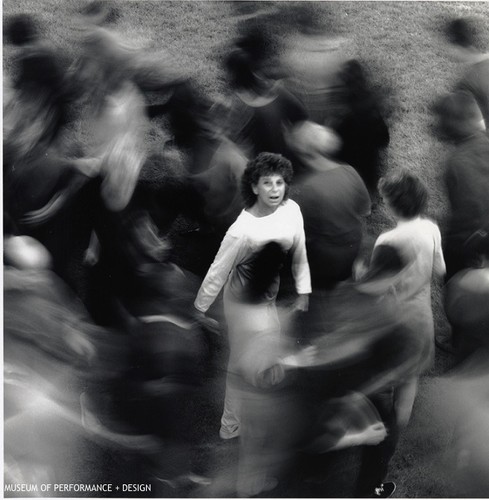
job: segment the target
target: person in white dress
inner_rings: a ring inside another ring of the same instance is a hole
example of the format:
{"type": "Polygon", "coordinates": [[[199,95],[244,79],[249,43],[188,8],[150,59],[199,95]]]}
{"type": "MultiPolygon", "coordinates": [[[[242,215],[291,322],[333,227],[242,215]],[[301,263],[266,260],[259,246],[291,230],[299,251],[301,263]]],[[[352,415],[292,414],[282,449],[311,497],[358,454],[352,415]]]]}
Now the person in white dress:
{"type": "MultiPolygon", "coordinates": [[[[388,209],[395,219],[397,224],[395,228],[380,235],[374,244],[373,258],[377,247],[384,245],[394,247],[400,254],[405,264],[403,271],[398,276],[393,290],[402,305],[402,309],[406,315],[405,320],[413,335],[420,336],[422,348],[419,353],[418,368],[420,373],[428,368],[433,360],[434,350],[434,324],[431,300],[431,283],[433,278],[442,278],[445,274],[446,268],[441,245],[441,235],[437,224],[423,215],[427,204],[428,196],[427,189],[416,176],[404,169],[381,179],[379,183],[379,191],[388,209]]],[[[407,380],[395,406],[400,426],[408,424],[417,389],[418,376],[414,376],[411,380],[407,380]]]]}

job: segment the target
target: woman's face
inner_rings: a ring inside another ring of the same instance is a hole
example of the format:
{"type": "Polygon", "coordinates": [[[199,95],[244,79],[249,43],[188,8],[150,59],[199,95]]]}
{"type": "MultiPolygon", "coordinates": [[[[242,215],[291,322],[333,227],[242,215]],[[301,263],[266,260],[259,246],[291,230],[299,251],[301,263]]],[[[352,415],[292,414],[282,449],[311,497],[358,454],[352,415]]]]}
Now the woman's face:
{"type": "Polygon", "coordinates": [[[256,203],[261,210],[268,213],[273,213],[279,206],[282,202],[285,196],[286,184],[282,176],[278,174],[271,174],[260,177],[257,184],[252,186],[253,192],[257,195],[257,199],[256,203]]]}

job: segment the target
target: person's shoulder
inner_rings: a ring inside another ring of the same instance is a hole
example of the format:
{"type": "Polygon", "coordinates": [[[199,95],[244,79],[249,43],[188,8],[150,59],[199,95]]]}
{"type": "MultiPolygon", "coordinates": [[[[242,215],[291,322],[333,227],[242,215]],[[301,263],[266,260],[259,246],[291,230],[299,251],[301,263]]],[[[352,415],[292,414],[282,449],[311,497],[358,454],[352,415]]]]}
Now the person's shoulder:
{"type": "Polygon", "coordinates": [[[250,215],[244,208],[238,216],[232,225],[228,229],[226,235],[236,237],[241,237],[250,223],[250,215]]]}
{"type": "Polygon", "coordinates": [[[425,226],[425,227],[433,232],[437,233],[441,233],[438,225],[435,220],[434,220],[429,217],[421,217],[419,220],[421,224],[425,226]]]}
{"type": "Polygon", "coordinates": [[[295,213],[300,214],[301,212],[300,206],[297,202],[290,198],[289,198],[285,201],[284,201],[281,207],[284,211],[291,213],[295,213]]]}

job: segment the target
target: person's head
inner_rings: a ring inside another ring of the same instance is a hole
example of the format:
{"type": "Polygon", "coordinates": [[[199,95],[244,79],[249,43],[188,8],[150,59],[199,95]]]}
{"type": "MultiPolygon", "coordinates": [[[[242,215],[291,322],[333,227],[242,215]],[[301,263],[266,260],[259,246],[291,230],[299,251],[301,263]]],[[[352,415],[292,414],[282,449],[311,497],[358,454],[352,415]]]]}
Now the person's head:
{"type": "Polygon", "coordinates": [[[4,35],[7,41],[15,45],[20,46],[33,43],[39,39],[39,27],[34,17],[29,14],[19,14],[7,18],[4,30],[4,35]]]}
{"type": "Polygon", "coordinates": [[[442,97],[434,106],[434,111],[437,119],[436,130],[441,139],[458,141],[467,137],[485,128],[481,111],[473,95],[466,92],[459,91],[452,92],[442,97]]]}
{"type": "Polygon", "coordinates": [[[475,54],[482,53],[484,50],[484,45],[481,39],[481,34],[475,19],[471,18],[459,18],[450,20],[446,23],[444,31],[447,42],[448,41],[452,56],[457,60],[463,61],[475,54]]]}
{"type": "Polygon", "coordinates": [[[293,174],[292,163],[287,159],[279,154],[264,152],[257,155],[254,159],[249,161],[242,176],[241,185],[241,191],[244,202],[245,208],[251,208],[257,201],[267,199],[271,206],[275,207],[288,197],[289,186],[292,180],[293,174]]]}
{"type": "Polygon", "coordinates": [[[378,187],[380,193],[385,202],[396,217],[407,219],[412,219],[417,217],[423,213],[427,205],[428,197],[428,193],[425,186],[418,177],[406,170],[401,170],[380,179],[378,187]]]}
{"type": "Polygon", "coordinates": [[[231,51],[225,60],[225,67],[231,87],[237,91],[243,90],[252,91],[258,94],[265,93],[271,89],[275,83],[275,80],[265,74],[259,64],[255,62],[251,54],[240,48],[236,48],[231,51]]]}
{"type": "Polygon", "coordinates": [[[341,146],[341,140],[334,130],[311,121],[304,121],[294,125],[286,134],[287,144],[294,152],[302,157],[331,156],[338,152],[341,146]]]}
{"type": "Polygon", "coordinates": [[[113,2],[106,0],[103,1],[99,0],[94,0],[85,5],[81,10],[81,14],[86,22],[96,25],[105,25],[113,23],[118,20],[121,15],[120,11],[117,6],[113,2]]]}

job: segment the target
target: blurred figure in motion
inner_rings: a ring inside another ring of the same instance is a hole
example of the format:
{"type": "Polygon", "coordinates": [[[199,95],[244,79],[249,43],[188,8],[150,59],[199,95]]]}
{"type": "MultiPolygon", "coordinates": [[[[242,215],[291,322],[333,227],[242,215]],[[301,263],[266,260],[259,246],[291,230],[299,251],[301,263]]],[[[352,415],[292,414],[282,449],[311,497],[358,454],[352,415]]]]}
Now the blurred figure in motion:
{"type": "MultiPolygon", "coordinates": [[[[347,497],[389,497],[393,492],[396,484],[385,481],[390,460],[396,448],[405,411],[401,404],[404,387],[417,374],[424,355],[425,343],[421,336],[413,335],[408,327],[402,304],[392,292],[408,265],[397,248],[383,244],[376,247],[367,272],[359,281],[344,281],[326,295],[318,297],[322,304],[308,314],[304,328],[309,342],[318,347],[314,366],[303,373],[299,391],[311,420],[306,429],[303,451],[306,455],[306,464],[312,464],[314,489],[313,495],[326,496],[339,495],[347,497]],[[347,484],[342,484],[341,477],[326,476],[337,460],[344,460],[345,456],[334,451],[351,446],[361,446],[361,453],[353,456],[358,457],[354,463],[359,469],[354,482],[349,474],[347,484]]],[[[304,455],[298,455],[301,461],[304,455]]]]}
{"type": "Polygon", "coordinates": [[[483,40],[482,31],[475,20],[470,18],[457,18],[448,22],[445,27],[445,34],[447,39],[450,44],[450,52],[453,58],[464,65],[464,74],[457,83],[455,89],[457,91],[467,92],[473,95],[480,109],[487,131],[489,124],[489,53],[486,52],[487,44],[483,40]]]}
{"type": "MultiPolygon", "coordinates": [[[[246,164],[246,158],[238,146],[226,137],[223,124],[228,110],[223,103],[214,102],[198,90],[197,83],[190,80],[175,87],[170,98],[165,104],[148,107],[150,115],[157,113],[165,113],[169,121],[174,142],[184,156],[185,177],[187,182],[187,192],[182,192],[182,196],[176,197],[174,202],[179,210],[199,222],[199,232],[204,233],[214,233],[219,245],[226,231],[236,218],[243,207],[239,191],[240,179],[246,164]]],[[[171,195],[170,193],[162,192],[160,197],[171,195]]]]}
{"type": "MultiPolygon", "coordinates": [[[[264,64],[262,58],[255,58],[255,50],[251,50],[248,45],[243,42],[243,47],[232,48],[225,61],[225,67],[230,85],[234,94],[230,105],[231,109],[228,120],[224,127],[230,139],[242,148],[248,158],[253,158],[261,152],[267,152],[281,154],[291,161],[295,170],[296,166],[292,152],[286,143],[284,135],[285,129],[298,122],[307,119],[307,113],[300,101],[282,86],[278,74],[264,64]]],[[[257,37],[256,32],[249,36],[257,37]]]]}
{"type": "Polygon", "coordinates": [[[371,193],[375,192],[381,169],[381,151],[387,147],[390,139],[389,130],[383,116],[383,106],[379,95],[372,89],[367,77],[366,68],[357,60],[353,59],[344,63],[339,72],[340,92],[339,90],[340,110],[332,121],[331,126],[340,137],[342,145],[337,154],[338,159],[352,166],[360,175],[371,193]]]}
{"type": "Polygon", "coordinates": [[[248,496],[257,494],[274,486],[270,481],[283,458],[280,451],[285,444],[277,434],[283,432],[274,423],[277,408],[284,410],[279,390],[277,404],[270,404],[268,393],[263,394],[261,389],[277,386],[283,381],[287,365],[301,364],[304,353],[286,355],[285,345],[280,339],[280,324],[275,303],[279,287],[279,272],[289,251],[292,257],[292,270],[298,295],[294,308],[298,310],[306,310],[311,289],[302,216],[298,205],[287,197],[293,172],[290,162],[280,154],[262,153],[248,163],[242,178],[242,191],[245,208],[228,231],[195,299],[196,315],[205,322],[205,314],[224,286],[224,311],[228,329],[230,351],[224,408],[221,423],[220,435],[224,440],[240,436],[240,457],[238,477],[238,493],[248,496]],[[269,442],[268,450],[263,446],[269,442]]]}
{"type": "Polygon", "coordinates": [[[471,265],[471,256],[465,243],[473,234],[489,225],[489,198],[487,194],[489,187],[489,141],[485,133],[480,111],[472,95],[464,92],[454,92],[443,97],[436,106],[438,129],[442,138],[456,146],[446,161],[445,180],[450,206],[450,214],[444,248],[447,265],[447,278],[451,277],[457,272],[471,265]]]}
{"type": "Polygon", "coordinates": [[[82,400],[85,392],[106,393],[119,380],[127,366],[129,352],[127,344],[121,341],[119,336],[94,325],[80,302],[66,286],[50,269],[50,256],[46,249],[31,237],[5,234],[4,303],[4,357],[5,406],[4,439],[6,479],[18,483],[74,482],[97,481],[87,463],[98,463],[101,474],[107,470],[99,447],[111,447],[129,453],[153,454],[162,448],[155,437],[125,432],[113,426],[105,426],[84,411],[82,400]]]}
{"type": "Polygon", "coordinates": [[[294,188],[297,192],[296,197],[303,213],[305,228],[307,253],[310,267],[313,289],[330,289],[338,283],[351,277],[353,264],[358,255],[362,239],[363,229],[363,218],[370,214],[371,203],[369,195],[364,183],[355,170],[348,164],[336,161],[334,157],[341,145],[340,139],[332,130],[312,122],[302,122],[294,127],[287,135],[289,144],[307,170],[294,188]]]}
{"type": "Polygon", "coordinates": [[[21,47],[18,57],[14,58],[14,77],[12,89],[7,89],[4,98],[4,210],[9,216],[14,227],[13,232],[29,235],[42,242],[52,256],[53,270],[73,286],[71,271],[77,246],[87,244],[90,230],[83,225],[83,218],[78,216],[76,207],[84,192],[99,173],[101,162],[96,158],[86,158],[76,143],[65,134],[66,126],[70,120],[72,104],[77,94],[67,73],[67,66],[62,54],[39,35],[37,21],[29,15],[19,15],[9,19],[6,31],[9,39],[21,47]]]}
{"type": "Polygon", "coordinates": [[[339,78],[339,71],[347,59],[345,48],[345,39],[341,37],[339,27],[326,4],[311,2],[291,2],[289,7],[286,3],[282,7],[286,19],[285,48],[281,60],[288,77],[286,81],[286,87],[304,103],[310,120],[323,125],[330,126],[333,118],[337,116],[339,109],[338,91],[342,88],[339,78]]]}
{"type": "Polygon", "coordinates": [[[3,138],[7,140],[6,158],[24,153],[41,144],[47,147],[54,143],[58,147],[62,147],[63,134],[60,133],[70,120],[71,106],[78,95],[67,72],[70,61],[66,54],[41,35],[43,28],[39,20],[30,14],[20,14],[6,18],[5,35],[6,41],[15,47],[13,62],[13,79],[4,99],[5,126],[3,138]]]}
{"type": "Polygon", "coordinates": [[[406,426],[409,421],[417,389],[418,375],[431,366],[434,354],[434,326],[431,299],[431,280],[444,277],[446,270],[441,244],[441,236],[438,226],[432,221],[424,216],[428,198],[428,193],[423,183],[414,175],[405,170],[401,170],[381,179],[379,183],[379,191],[387,208],[396,221],[396,227],[380,235],[375,243],[373,254],[374,259],[377,246],[388,245],[393,247],[400,253],[402,260],[406,264],[402,272],[398,275],[394,287],[396,295],[402,305],[403,311],[407,318],[407,326],[412,334],[423,346],[417,373],[400,388],[397,401],[399,425],[406,426]]]}
{"type": "Polygon", "coordinates": [[[472,498],[484,498],[489,494],[489,479],[487,473],[489,466],[489,373],[487,341],[485,347],[481,347],[467,358],[446,376],[440,379],[439,386],[439,405],[436,409],[439,413],[438,418],[446,420],[448,415],[454,426],[453,438],[444,461],[448,474],[453,478],[456,485],[455,496],[464,496],[472,498]]]}
{"type": "Polygon", "coordinates": [[[488,230],[481,229],[472,235],[466,243],[468,248],[475,256],[473,265],[455,274],[448,282],[445,287],[445,311],[452,328],[452,340],[456,349],[458,360],[462,361],[471,355],[480,351],[486,351],[489,347],[489,314],[487,306],[489,302],[489,237],[488,230]]]}

